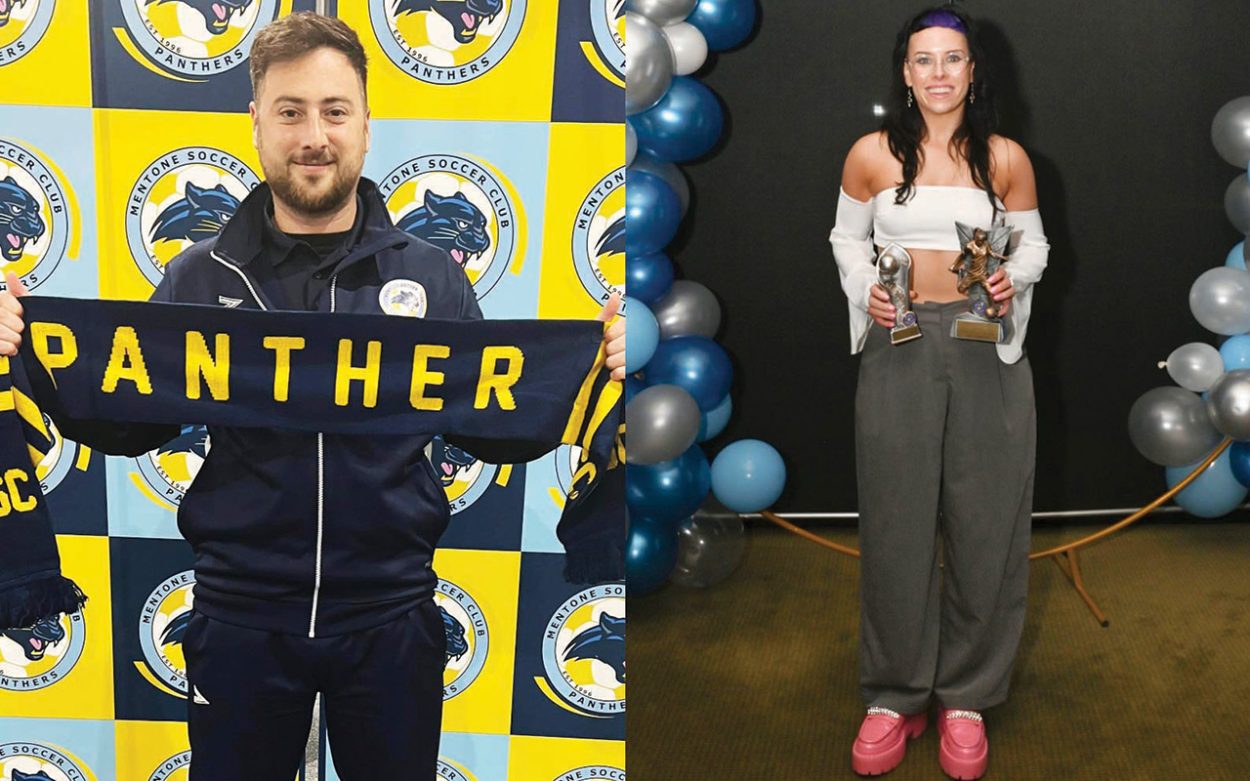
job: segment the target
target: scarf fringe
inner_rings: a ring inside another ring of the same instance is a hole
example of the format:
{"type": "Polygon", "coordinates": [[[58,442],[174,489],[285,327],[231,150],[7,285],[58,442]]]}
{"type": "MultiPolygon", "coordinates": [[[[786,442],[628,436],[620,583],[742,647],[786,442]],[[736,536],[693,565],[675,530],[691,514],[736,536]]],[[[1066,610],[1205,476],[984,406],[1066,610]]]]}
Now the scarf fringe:
{"type": "Polygon", "coordinates": [[[0,590],[0,629],[10,629],[27,628],[42,620],[64,613],[73,613],[79,611],[87,601],[87,597],[73,581],[61,575],[52,575],[43,578],[0,590]]]}

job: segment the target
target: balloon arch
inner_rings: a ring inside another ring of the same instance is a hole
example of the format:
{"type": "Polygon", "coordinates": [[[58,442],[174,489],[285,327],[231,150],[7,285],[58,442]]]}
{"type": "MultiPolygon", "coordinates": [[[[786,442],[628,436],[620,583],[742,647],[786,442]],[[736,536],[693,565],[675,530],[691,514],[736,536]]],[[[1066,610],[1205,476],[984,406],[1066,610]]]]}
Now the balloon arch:
{"type": "Polygon", "coordinates": [[[686,586],[707,587],[729,576],[741,560],[745,543],[742,519],[697,513],[711,491],[724,506],[736,512],[755,512],[771,506],[785,486],[785,467],[779,453],[767,443],[752,439],[731,442],[709,463],[701,445],[721,434],[731,417],[733,373],[729,355],[714,339],[721,322],[721,308],[714,294],[699,282],[675,278],[674,265],[666,249],[674,237],[689,205],[689,185],[677,165],[706,156],[720,139],[725,118],[718,97],[694,76],[711,52],[739,47],[753,32],[757,15],[755,0],[628,0],[624,5],[627,59],[626,74],[626,200],[627,352],[626,411],[629,434],[626,499],[631,523],[625,561],[631,596],[653,591],[669,580],[686,586]]]}

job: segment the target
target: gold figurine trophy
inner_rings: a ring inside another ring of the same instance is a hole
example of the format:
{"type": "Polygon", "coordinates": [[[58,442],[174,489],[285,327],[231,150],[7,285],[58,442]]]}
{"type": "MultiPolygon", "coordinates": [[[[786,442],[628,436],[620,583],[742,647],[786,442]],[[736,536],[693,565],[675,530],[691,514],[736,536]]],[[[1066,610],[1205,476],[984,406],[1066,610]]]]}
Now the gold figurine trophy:
{"type": "Polygon", "coordinates": [[[890,332],[891,344],[896,345],[919,338],[923,335],[920,330],[915,312],[911,310],[910,284],[911,256],[904,248],[892,242],[882,250],[877,259],[878,281],[889,297],[895,309],[895,323],[890,332]]]}
{"type": "Polygon", "coordinates": [[[962,251],[949,270],[959,275],[957,290],[969,297],[969,312],[958,315],[952,323],[951,336],[956,338],[997,343],[1005,342],[1009,337],[1002,318],[1001,305],[993,300],[988,290],[988,280],[1007,259],[1007,248],[1012,228],[1002,224],[995,225],[988,230],[955,222],[962,251]]]}

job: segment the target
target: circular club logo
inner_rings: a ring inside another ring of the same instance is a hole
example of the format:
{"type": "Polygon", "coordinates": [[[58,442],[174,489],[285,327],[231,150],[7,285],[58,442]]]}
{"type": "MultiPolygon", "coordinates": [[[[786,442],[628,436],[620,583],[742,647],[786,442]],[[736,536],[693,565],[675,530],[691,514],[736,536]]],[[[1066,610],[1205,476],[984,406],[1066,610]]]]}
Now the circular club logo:
{"type": "Polygon", "coordinates": [[[444,674],[444,700],[449,700],[466,690],[476,679],[483,669],[489,650],[489,628],[481,608],[471,595],[454,583],[440,578],[438,582],[434,599],[442,615],[447,641],[444,674]]]}
{"type": "Polygon", "coordinates": [[[165,265],[185,248],[198,241],[217,235],[250,191],[259,185],[260,179],[246,164],[227,152],[210,147],[186,147],[166,153],[146,166],[131,189],[126,205],[125,225],[127,242],[134,262],[152,285],[158,285],[163,277],[165,265]]]}
{"type": "Polygon", "coordinates": [[[36,475],[40,482],[42,491],[46,495],[56,489],[79,459],[81,450],[78,444],[63,437],[49,416],[45,413],[41,416],[53,446],[36,466],[36,475]]]}
{"type": "Polygon", "coordinates": [[[62,614],[42,620],[29,627],[0,629],[0,690],[15,691],[33,691],[54,685],[66,677],[80,659],[85,643],[85,626],[81,611],[70,614],[62,614]]]}
{"type": "Polygon", "coordinates": [[[56,4],[55,0],[0,0],[0,67],[12,63],[29,53],[40,41],[48,30],[56,4]]]}
{"type": "Polygon", "coordinates": [[[429,84],[457,84],[467,82],[482,76],[504,59],[517,41],[524,19],[527,0],[369,0],[369,14],[373,32],[383,51],[396,67],[412,77],[429,84]]]}
{"type": "Polygon", "coordinates": [[[437,763],[436,777],[436,781],[475,781],[474,777],[464,770],[440,758],[437,763]]]}
{"type": "Polygon", "coordinates": [[[183,640],[192,612],[194,579],[194,570],[186,570],[167,578],[150,593],[144,601],[138,624],[140,647],[149,669],[162,684],[183,695],[187,693],[186,663],[183,648],[183,640]]]}
{"type": "Polygon", "coordinates": [[[259,29],[277,16],[278,0],[120,0],[125,26],[137,45],[136,56],[142,56],[179,78],[199,80],[236,68],[246,62],[248,52],[259,29]]]}
{"type": "Polygon", "coordinates": [[[147,781],[186,781],[189,777],[189,771],[191,759],[191,751],[185,751],[174,755],[161,762],[159,766],[149,775],[147,781]]]}
{"type": "Polygon", "coordinates": [[[207,456],[210,446],[207,428],[202,425],[184,425],[180,435],[161,447],[135,459],[141,477],[158,498],[178,506],[190,486],[207,456]]]}
{"type": "Polygon", "coordinates": [[[54,172],[53,167],[30,148],[9,139],[0,138],[0,272],[14,272],[28,289],[34,289],[51,275],[65,255],[71,229],[67,198],[67,187],[54,172]]]}
{"type": "Polygon", "coordinates": [[[601,717],[623,714],[626,706],[625,687],[625,586],[620,583],[587,588],[566,600],[552,615],[545,628],[542,646],[542,658],[547,680],[556,696],[583,714],[601,717]]]}
{"type": "Polygon", "coordinates": [[[423,318],[428,310],[428,296],[424,286],[414,280],[396,279],[388,282],[382,287],[379,293],[379,307],[387,315],[423,318]]]}
{"type": "Polygon", "coordinates": [[[434,154],[411,159],[392,170],[380,183],[379,190],[397,227],[448,252],[465,271],[479,300],[485,297],[501,279],[518,250],[517,212],[512,187],[499,172],[485,163],[450,154],[434,154]]]}
{"type": "MultiPolygon", "coordinates": [[[[606,302],[613,291],[625,297],[625,168],[622,166],[599,180],[582,201],[577,212],[572,239],[572,254],[576,272],[583,287],[594,300],[600,303],[606,302]]],[[[626,313],[623,306],[620,313],[626,313]]]]}
{"type": "Polygon", "coordinates": [[[592,766],[584,766],[576,768],[560,775],[551,781],[564,781],[568,779],[577,779],[577,781],[626,781],[626,774],[623,769],[604,765],[594,765],[592,766]]]}
{"type": "Polygon", "coordinates": [[[600,58],[618,78],[624,79],[626,58],[625,49],[625,5],[619,0],[590,0],[591,25],[594,36],[594,43],[600,58]]]}
{"type": "Polygon", "coordinates": [[[0,742],[0,779],[7,781],[92,781],[95,777],[79,762],[69,756],[62,750],[44,744],[32,742],[0,742]]]}
{"type": "Polygon", "coordinates": [[[494,481],[498,472],[498,466],[481,461],[459,448],[446,443],[441,436],[434,436],[427,448],[427,456],[448,498],[450,513],[454,515],[466,509],[483,496],[494,481]]]}

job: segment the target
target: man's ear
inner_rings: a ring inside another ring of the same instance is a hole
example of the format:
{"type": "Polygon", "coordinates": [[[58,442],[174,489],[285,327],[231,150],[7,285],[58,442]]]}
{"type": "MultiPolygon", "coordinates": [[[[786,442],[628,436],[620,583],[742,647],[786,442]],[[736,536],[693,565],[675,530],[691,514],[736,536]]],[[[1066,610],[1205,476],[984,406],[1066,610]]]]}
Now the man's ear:
{"type": "Polygon", "coordinates": [[[365,117],[365,152],[369,152],[371,141],[371,110],[366,106],[365,117]]]}
{"type": "Polygon", "coordinates": [[[252,124],[252,141],[254,148],[259,149],[259,136],[258,113],[255,101],[249,101],[249,114],[252,124]]]}

